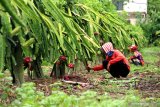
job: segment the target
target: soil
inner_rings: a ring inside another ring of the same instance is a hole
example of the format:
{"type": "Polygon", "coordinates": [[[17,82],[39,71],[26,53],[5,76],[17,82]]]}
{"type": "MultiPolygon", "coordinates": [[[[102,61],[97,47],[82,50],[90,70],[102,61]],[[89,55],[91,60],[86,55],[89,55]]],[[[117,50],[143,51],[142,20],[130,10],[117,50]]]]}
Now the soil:
{"type": "MultiPolygon", "coordinates": [[[[28,76],[25,76],[26,83],[27,82],[33,82],[37,85],[36,86],[37,91],[41,91],[44,92],[44,95],[47,96],[51,95],[52,93],[53,88],[57,87],[53,84],[56,82],[62,83],[58,86],[59,87],[58,90],[62,91],[68,94],[69,95],[78,95],[78,96],[83,92],[87,90],[90,90],[95,91],[100,95],[104,94],[106,91],[110,97],[115,98],[120,98],[126,95],[126,91],[131,89],[132,90],[137,90],[139,94],[142,98],[160,98],[160,76],[158,73],[150,72],[146,71],[148,72],[136,72],[128,75],[128,78],[118,79],[118,80],[111,77],[110,76],[106,71],[105,75],[107,76],[101,76],[104,75],[104,72],[92,72],[88,73],[80,72],[76,74],[67,76],[71,78],[65,81],[70,81],[77,82],[77,84],[76,84],[61,82],[61,80],[57,80],[46,76],[45,78],[41,79],[36,79],[32,80],[28,79],[28,76]],[[82,83],[83,84],[78,84],[78,82],[82,83]],[[88,83],[87,85],[84,83],[88,83]]],[[[11,92],[8,92],[7,95],[7,100],[0,99],[0,103],[9,104],[15,99],[16,99],[16,94],[11,92]]],[[[15,90],[16,86],[11,86],[12,90],[15,90]]],[[[3,90],[0,90],[0,95],[4,94],[3,90]]]]}
{"type": "MultiPolygon", "coordinates": [[[[33,82],[37,85],[36,86],[37,91],[43,91],[46,96],[48,96],[53,93],[52,92],[53,88],[55,88],[54,84],[55,82],[59,82],[61,83],[59,86],[58,90],[63,91],[68,94],[70,95],[72,94],[76,95],[80,95],[83,91],[90,90],[96,91],[99,95],[103,94],[106,92],[113,98],[119,98],[125,95],[126,94],[126,90],[137,90],[137,91],[142,98],[160,98],[160,74],[151,71],[139,72],[130,73],[127,78],[118,79],[112,78],[108,72],[95,72],[79,71],[74,74],[70,75],[67,75],[67,77],[66,81],[72,81],[77,83],[75,84],[62,82],[62,84],[60,79],[56,79],[49,77],[49,74],[51,73],[46,74],[45,78],[41,79],[29,79],[27,75],[25,75],[25,81],[28,82],[33,82]],[[88,83],[87,85],[84,83],[88,83]],[[79,83],[80,81],[80,85],[79,83]]],[[[8,96],[7,100],[3,101],[4,100],[0,99],[0,103],[4,103],[8,104],[16,98],[16,96],[14,93],[10,92],[6,93],[8,96]]],[[[160,61],[154,64],[156,65],[159,70],[160,65],[160,61]]],[[[0,95],[4,94],[3,90],[0,89],[0,95]]],[[[15,90],[16,86],[12,85],[14,86],[11,86],[12,90],[15,90]]]]}
{"type": "MultiPolygon", "coordinates": [[[[107,92],[109,93],[111,97],[117,97],[122,96],[125,94],[125,90],[133,89],[138,90],[139,94],[144,98],[154,97],[155,98],[159,98],[160,96],[160,75],[156,73],[150,72],[144,72],[142,73],[136,72],[134,73],[129,75],[128,78],[124,78],[122,79],[116,80],[113,78],[108,76],[108,79],[107,77],[103,77],[101,73],[80,73],[73,76],[74,75],[69,75],[70,78],[66,81],[71,81],[85,83],[89,83],[89,85],[85,85],[79,84],[66,83],[62,82],[62,83],[60,86],[60,90],[63,91],[68,94],[74,94],[78,95],[82,92],[88,90],[93,90],[97,92],[99,93],[97,94],[104,94],[102,93],[107,92]],[[118,87],[115,87],[116,86],[118,87]]],[[[29,80],[25,80],[27,81],[31,81],[35,83],[38,91],[43,91],[45,94],[47,96],[51,94],[51,91],[53,87],[49,85],[57,81],[61,81],[50,78],[45,78],[47,79],[29,80]]]]}

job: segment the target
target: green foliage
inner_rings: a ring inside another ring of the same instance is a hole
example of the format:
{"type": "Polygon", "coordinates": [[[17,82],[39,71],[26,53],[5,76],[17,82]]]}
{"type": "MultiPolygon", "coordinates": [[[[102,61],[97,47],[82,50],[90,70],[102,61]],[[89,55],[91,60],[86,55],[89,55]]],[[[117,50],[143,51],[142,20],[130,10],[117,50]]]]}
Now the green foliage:
{"type": "Polygon", "coordinates": [[[16,88],[16,91],[15,91],[17,95],[17,99],[11,103],[13,104],[10,105],[10,107],[14,106],[15,107],[21,107],[19,106],[24,107],[31,106],[35,105],[33,106],[37,107],[39,106],[40,107],[40,104],[35,102],[38,102],[42,99],[44,98],[44,94],[41,92],[36,92],[36,88],[34,83],[26,83],[21,86],[23,87],[16,88]]]}
{"type": "Polygon", "coordinates": [[[11,103],[12,99],[8,100],[11,96],[11,94],[14,94],[14,90],[11,89],[12,84],[11,80],[13,79],[10,77],[6,77],[5,74],[0,72],[0,87],[1,85],[0,90],[0,96],[1,94],[0,101],[0,106],[2,106],[2,107],[7,105],[7,104],[11,103]]]}
{"type": "Polygon", "coordinates": [[[153,63],[154,65],[154,63],[159,61],[159,58],[156,58],[160,56],[158,56],[160,52],[160,51],[159,47],[149,47],[147,48],[143,48],[141,51],[144,57],[144,60],[148,61],[149,63],[153,63]]]}
{"type": "Polygon", "coordinates": [[[0,33],[0,44],[1,42],[0,48],[1,52],[0,53],[0,72],[4,71],[3,70],[5,61],[4,62],[5,52],[5,42],[4,38],[0,33]]]}
{"type": "Polygon", "coordinates": [[[135,102],[140,102],[140,97],[136,95],[133,91],[123,98],[121,99],[115,99],[113,100],[112,98],[108,97],[108,94],[101,95],[97,96],[97,93],[93,91],[87,91],[81,94],[80,97],[73,95],[68,95],[63,92],[57,91],[56,90],[52,92],[52,95],[44,97],[43,93],[36,91],[34,85],[36,84],[30,83],[24,83],[21,88],[16,88],[17,98],[14,102],[13,100],[12,104],[8,106],[10,107],[14,106],[15,107],[27,107],[25,106],[43,107],[47,106],[48,107],[54,106],[58,107],[62,107],[81,106],[87,106],[94,107],[99,106],[103,107],[103,106],[107,107],[124,106],[128,106],[130,103],[135,102]]]}
{"type": "Polygon", "coordinates": [[[146,38],[144,36],[144,32],[140,26],[136,25],[137,26],[131,25],[127,25],[126,28],[128,32],[128,33],[132,39],[132,44],[129,45],[131,45],[135,44],[139,46],[139,48],[144,47],[147,42],[146,38]]]}
{"type": "MultiPolygon", "coordinates": [[[[142,100],[140,96],[138,95],[138,91],[134,91],[130,90],[126,92],[126,96],[125,96],[120,99],[116,99],[110,98],[108,94],[106,93],[103,95],[97,95],[97,93],[93,91],[87,91],[80,94],[80,96],[71,95],[67,95],[66,93],[58,91],[59,90],[54,90],[50,96],[44,96],[43,93],[36,91],[33,83],[25,83],[21,88],[17,88],[16,91],[17,95],[17,99],[14,101],[13,101],[11,105],[7,105],[10,107],[14,106],[15,107],[24,107],[28,106],[41,107],[54,107],[52,106],[61,107],[69,107],[73,106],[80,107],[98,107],[96,106],[103,107],[115,107],[120,106],[127,107],[131,105],[137,104],[141,104],[143,102],[149,102],[149,100],[142,100]]],[[[154,102],[158,102],[158,99],[157,101],[154,102]]]]}
{"type": "MultiPolygon", "coordinates": [[[[18,62],[23,60],[22,57],[19,60],[15,58],[13,50],[19,44],[20,44],[19,48],[22,48],[22,52],[23,56],[30,56],[34,60],[38,57],[44,60],[52,63],[56,62],[60,55],[68,56],[69,62],[73,61],[77,58],[82,61],[86,63],[86,60],[91,60],[97,54],[97,50],[99,49],[101,40],[105,42],[112,41],[115,47],[122,50],[126,49],[132,42],[127,30],[126,25],[127,25],[124,21],[117,17],[119,15],[114,12],[114,7],[111,2],[112,1],[106,0],[70,0],[65,1],[63,0],[56,1],[54,0],[36,0],[38,1],[30,0],[16,0],[8,1],[7,5],[3,5],[6,0],[1,0],[0,2],[3,6],[0,12],[3,14],[0,14],[2,27],[0,29],[5,41],[6,41],[6,46],[1,47],[5,50],[0,56],[0,61],[3,65],[0,69],[5,65],[8,69],[14,68],[12,62],[14,62],[14,65],[21,66],[18,62]],[[99,35],[94,35],[95,31],[99,33],[99,35]],[[8,53],[4,56],[4,52],[8,53]]],[[[143,44],[143,37],[139,37],[138,44],[143,44]]],[[[134,37],[138,38],[138,36],[137,35],[134,37]]]]}
{"type": "Polygon", "coordinates": [[[115,12],[115,10],[116,12],[115,7],[110,0],[77,0],[77,3],[85,4],[87,6],[94,9],[95,11],[104,12],[104,11],[111,12],[115,12]]]}
{"type": "Polygon", "coordinates": [[[160,0],[155,0],[157,1],[153,0],[148,0],[148,14],[152,22],[157,22],[160,18],[159,16],[160,12],[160,7],[157,5],[160,5],[160,0]]]}
{"type": "Polygon", "coordinates": [[[160,26],[159,22],[147,22],[143,24],[141,24],[141,25],[145,33],[144,34],[148,40],[148,43],[151,45],[160,46],[158,41],[159,41],[160,36],[158,36],[160,35],[155,33],[160,30],[160,26]]]}
{"type": "Polygon", "coordinates": [[[112,4],[109,0],[95,1],[88,0],[88,1],[84,0],[78,1],[79,0],[66,1],[60,0],[55,2],[53,1],[35,1],[37,2],[29,1],[22,1],[14,0],[10,5],[15,7],[15,11],[20,17],[19,19],[23,20],[24,23],[28,25],[24,27],[18,32],[22,33],[17,33],[21,43],[25,55],[34,57],[38,56],[38,52],[45,60],[54,61],[58,58],[60,54],[73,55],[69,57],[72,61],[76,56],[80,59],[91,59],[92,55],[96,53],[96,48],[99,47],[99,38],[103,38],[105,42],[111,40],[117,47],[122,49],[126,48],[130,41],[130,39],[127,34],[125,30],[125,25],[122,21],[117,18],[117,15],[112,12],[114,6],[112,4]],[[101,33],[100,37],[95,37],[94,34],[96,31],[101,33]],[[74,9],[70,8],[74,5],[74,9]],[[19,14],[21,10],[22,14],[19,14]]]}
{"type": "Polygon", "coordinates": [[[75,10],[74,4],[81,3],[79,4],[84,4],[89,7],[95,10],[95,11],[104,12],[104,11],[111,12],[116,12],[115,7],[110,0],[54,0],[59,8],[66,10],[64,9],[69,8],[70,8],[76,11],[76,8],[75,10]]]}
{"type": "Polygon", "coordinates": [[[160,4],[160,0],[155,0],[157,1],[153,0],[148,0],[148,14],[146,18],[146,21],[142,23],[141,24],[142,27],[145,33],[145,35],[149,41],[149,44],[154,44],[152,45],[160,46],[158,40],[159,42],[158,38],[159,40],[159,36],[156,35],[156,32],[160,30],[160,23],[159,25],[160,21],[160,16],[159,18],[160,14],[160,9],[158,5],[160,4]]]}

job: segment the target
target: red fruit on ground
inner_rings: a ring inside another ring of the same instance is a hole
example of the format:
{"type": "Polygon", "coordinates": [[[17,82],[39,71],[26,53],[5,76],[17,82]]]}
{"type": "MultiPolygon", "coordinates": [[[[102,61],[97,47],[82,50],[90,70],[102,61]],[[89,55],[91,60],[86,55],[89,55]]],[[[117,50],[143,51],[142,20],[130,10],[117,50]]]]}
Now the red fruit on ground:
{"type": "Polygon", "coordinates": [[[69,76],[64,76],[64,80],[70,80],[69,76]]]}

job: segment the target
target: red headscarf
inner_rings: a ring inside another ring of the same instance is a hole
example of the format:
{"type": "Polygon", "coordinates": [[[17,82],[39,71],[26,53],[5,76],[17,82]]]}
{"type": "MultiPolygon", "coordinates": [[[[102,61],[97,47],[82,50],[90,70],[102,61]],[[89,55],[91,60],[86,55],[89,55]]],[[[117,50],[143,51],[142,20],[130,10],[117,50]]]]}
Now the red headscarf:
{"type": "Polygon", "coordinates": [[[133,52],[137,50],[139,48],[135,45],[133,45],[129,47],[132,52],[133,50],[133,52]]]}

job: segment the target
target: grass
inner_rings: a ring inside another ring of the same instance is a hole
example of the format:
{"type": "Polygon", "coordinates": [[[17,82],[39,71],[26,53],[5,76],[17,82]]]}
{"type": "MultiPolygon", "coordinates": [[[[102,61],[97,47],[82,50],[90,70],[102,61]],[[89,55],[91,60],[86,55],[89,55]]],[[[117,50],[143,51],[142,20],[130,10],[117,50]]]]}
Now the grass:
{"type": "Polygon", "coordinates": [[[150,48],[145,48],[141,50],[142,53],[145,61],[151,63],[155,63],[160,60],[160,48],[158,47],[148,47],[150,48]],[[159,56],[158,57],[158,55],[159,55],[159,56]]]}

